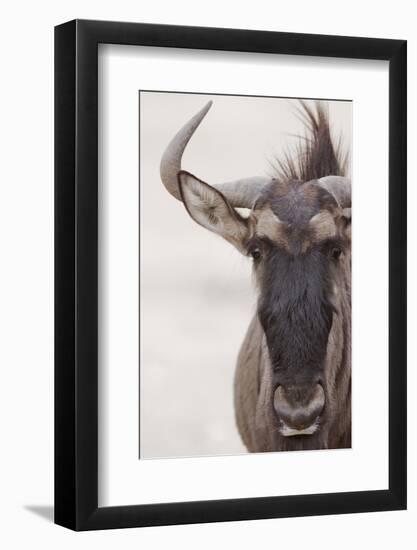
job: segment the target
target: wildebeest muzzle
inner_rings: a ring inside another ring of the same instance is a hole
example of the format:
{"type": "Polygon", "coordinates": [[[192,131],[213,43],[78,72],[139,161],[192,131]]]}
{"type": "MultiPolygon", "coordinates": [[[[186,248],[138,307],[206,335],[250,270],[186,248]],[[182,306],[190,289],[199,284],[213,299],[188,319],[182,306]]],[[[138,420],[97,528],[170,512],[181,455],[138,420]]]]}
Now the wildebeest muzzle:
{"type": "Polygon", "coordinates": [[[319,421],[325,405],[325,396],[323,388],[321,384],[317,384],[305,386],[307,385],[288,386],[278,385],[274,393],[274,409],[280,424],[280,433],[284,436],[310,435],[316,432],[319,426],[319,421]]]}

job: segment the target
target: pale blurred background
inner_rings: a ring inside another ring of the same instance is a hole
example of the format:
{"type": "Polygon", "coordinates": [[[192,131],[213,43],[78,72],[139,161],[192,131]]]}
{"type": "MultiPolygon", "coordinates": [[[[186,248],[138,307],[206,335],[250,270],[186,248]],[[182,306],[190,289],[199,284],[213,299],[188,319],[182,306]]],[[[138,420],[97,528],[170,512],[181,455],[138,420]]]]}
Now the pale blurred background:
{"type": "MultiPolygon", "coordinates": [[[[140,223],[141,261],[140,422],[140,458],[241,454],[246,452],[235,425],[233,402],[233,377],[238,351],[255,308],[256,299],[251,276],[251,262],[236,251],[230,244],[196,224],[188,215],[183,205],[167,192],[160,181],[159,164],[164,149],[176,132],[210,99],[215,103],[189,143],[183,158],[183,167],[208,183],[214,183],[248,176],[272,174],[270,162],[295,140],[294,135],[305,133],[296,111],[298,101],[288,99],[149,92],[140,92],[140,177],[141,215],[140,223]]],[[[351,143],[352,102],[328,101],[333,136],[342,135],[346,147],[351,143]]]]}

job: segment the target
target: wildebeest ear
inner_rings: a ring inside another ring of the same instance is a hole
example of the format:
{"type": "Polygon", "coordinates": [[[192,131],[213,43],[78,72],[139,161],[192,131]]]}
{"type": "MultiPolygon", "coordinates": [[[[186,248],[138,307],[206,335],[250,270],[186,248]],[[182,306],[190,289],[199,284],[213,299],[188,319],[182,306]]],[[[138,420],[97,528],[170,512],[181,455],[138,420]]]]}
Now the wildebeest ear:
{"type": "Polygon", "coordinates": [[[182,200],[188,212],[194,221],[209,230],[221,236],[231,243],[243,253],[243,244],[248,232],[248,224],[246,220],[235,211],[221,192],[202,181],[186,171],[180,171],[178,174],[179,187],[182,200]]]}

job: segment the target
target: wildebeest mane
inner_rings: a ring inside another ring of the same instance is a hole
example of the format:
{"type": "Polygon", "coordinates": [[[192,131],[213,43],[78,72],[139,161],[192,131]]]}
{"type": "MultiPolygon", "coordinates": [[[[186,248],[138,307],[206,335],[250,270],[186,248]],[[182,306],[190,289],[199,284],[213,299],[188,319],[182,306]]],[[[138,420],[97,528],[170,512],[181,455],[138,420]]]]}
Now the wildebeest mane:
{"type": "Polygon", "coordinates": [[[335,146],[332,139],[329,120],[328,107],[320,101],[316,101],[313,107],[308,106],[305,101],[300,100],[300,107],[297,112],[300,119],[304,124],[306,131],[304,136],[298,136],[299,138],[294,155],[287,149],[281,157],[277,157],[272,164],[274,172],[272,176],[281,181],[296,181],[305,182],[331,175],[340,176],[346,176],[348,161],[348,153],[343,152],[341,137],[335,146]]]}

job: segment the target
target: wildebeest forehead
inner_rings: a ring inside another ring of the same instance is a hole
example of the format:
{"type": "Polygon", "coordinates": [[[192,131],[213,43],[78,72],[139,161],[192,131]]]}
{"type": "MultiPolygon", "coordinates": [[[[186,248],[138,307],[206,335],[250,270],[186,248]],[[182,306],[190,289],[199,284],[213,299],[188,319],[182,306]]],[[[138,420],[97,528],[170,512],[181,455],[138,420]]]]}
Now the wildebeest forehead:
{"type": "Polygon", "coordinates": [[[305,184],[294,182],[283,185],[272,187],[257,205],[253,213],[254,233],[260,237],[265,237],[292,253],[304,253],[313,244],[336,236],[337,230],[334,215],[337,205],[330,195],[312,182],[305,184]]]}
{"type": "Polygon", "coordinates": [[[262,238],[266,238],[272,242],[293,254],[302,253],[306,252],[313,244],[337,237],[337,227],[333,215],[327,211],[322,211],[314,216],[305,224],[291,224],[283,222],[279,219],[269,207],[253,213],[254,231],[255,235],[262,238]]]}
{"type": "Polygon", "coordinates": [[[293,225],[301,226],[308,223],[310,219],[323,210],[327,210],[331,211],[337,206],[334,199],[329,193],[319,186],[316,180],[303,183],[298,181],[290,181],[282,183],[275,181],[269,186],[263,198],[264,205],[268,204],[273,213],[283,222],[293,225]]]}

